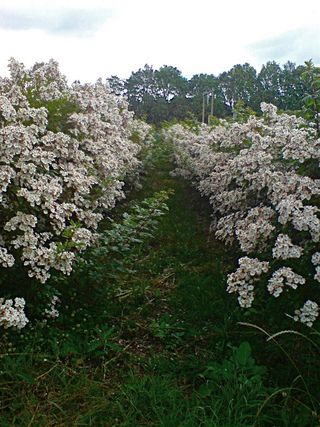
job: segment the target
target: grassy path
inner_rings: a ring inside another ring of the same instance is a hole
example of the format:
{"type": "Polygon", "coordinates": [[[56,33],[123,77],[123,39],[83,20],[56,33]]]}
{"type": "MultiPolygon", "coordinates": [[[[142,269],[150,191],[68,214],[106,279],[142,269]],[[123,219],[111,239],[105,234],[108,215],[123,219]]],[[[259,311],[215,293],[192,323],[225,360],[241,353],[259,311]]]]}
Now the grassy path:
{"type": "Polygon", "coordinates": [[[138,273],[129,286],[137,291],[121,301],[122,316],[117,319],[117,328],[121,333],[121,341],[126,349],[123,376],[115,398],[111,404],[113,418],[108,425],[135,426],[154,425],[166,427],[187,426],[248,426],[256,407],[256,393],[260,386],[259,382],[248,385],[239,383],[236,363],[230,367],[229,377],[223,375],[223,361],[232,354],[230,347],[239,341],[237,323],[239,311],[225,291],[225,271],[232,259],[222,245],[210,240],[210,209],[207,202],[184,181],[170,176],[172,168],[170,147],[161,146],[154,153],[153,164],[143,183],[143,190],[131,196],[136,200],[145,198],[160,190],[175,190],[169,201],[169,212],[163,217],[156,237],[138,269],[138,273]],[[247,402],[253,399],[252,406],[248,411],[247,402]]]}

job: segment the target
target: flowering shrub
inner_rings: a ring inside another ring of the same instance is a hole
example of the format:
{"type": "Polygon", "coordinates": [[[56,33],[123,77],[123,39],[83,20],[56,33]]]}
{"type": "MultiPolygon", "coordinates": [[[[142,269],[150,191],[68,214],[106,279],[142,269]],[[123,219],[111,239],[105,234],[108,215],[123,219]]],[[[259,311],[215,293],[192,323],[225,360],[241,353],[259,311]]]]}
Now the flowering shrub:
{"type": "Polygon", "coordinates": [[[153,141],[152,126],[143,121],[138,119],[134,119],[132,123],[130,128],[131,132],[131,140],[139,144],[143,145],[147,145],[151,142],[153,141]]]}
{"type": "Polygon", "coordinates": [[[5,300],[2,298],[0,298],[0,325],[6,329],[12,327],[19,329],[21,329],[25,327],[29,320],[27,318],[24,312],[25,302],[24,298],[15,298],[14,303],[11,299],[5,300]]]}
{"type": "Polygon", "coordinates": [[[144,174],[145,171],[152,156],[152,151],[151,149],[154,143],[155,143],[154,130],[152,126],[141,120],[134,118],[130,126],[130,131],[131,135],[130,138],[133,143],[137,144],[140,148],[139,154],[139,158],[141,159],[139,167],[134,169],[134,173],[131,173],[127,180],[129,184],[133,185],[137,189],[141,189],[142,187],[139,177],[144,174]]]}
{"type": "Polygon", "coordinates": [[[100,79],[94,84],[75,83],[70,86],[59,71],[57,63],[53,60],[45,64],[36,64],[30,69],[11,58],[9,66],[10,78],[0,78],[0,222],[0,265],[6,269],[20,262],[28,269],[28,275],[44,283],[49,278],[52,268],[70,275],[76,252],[82,251],[96,239],[96,230],[104,212],[113,208],[118,200],[124,197],[123,188],[125,180],[136,173],[140,163],[137,157],[141,146],[131,139],[132,130],[137,130],[132,115],[128,110],[126,100],[116,97],[100,79]]]}
{"type": "MultiPolygon", "coordinates": [[[[228,123],[223,121],[214,129],[203,124],[195,133],[177,124],[164,131],[165,137],[173,141],[175,146],[176,173],[190,179],[202,194],[208,197],[214,212],[213,230],[218,238],[229,244],[238,243],[245,254],[259,255],[262,260],[246,257],[239,259],[240,269],[228,276],[228,291],[237,293],[239,302],[242,307],[250,307],[254,301],[255,293],[253,284],[261,273],[267,273],[267,264],[258,264],[267,259],[270,265],[271,277],[265,289],[276,298],[287,288],[296,289],[298,285],[305,284],[316,297],[317,291],[311,285],[319,280],[319,257],[315,254],[312,258],[320,239],[319,199],[320,191],[319,167],[320,153],[320,142],[314,129],[308,126],[303,119],[287,114],[279,115],[275,106],[262,103],[263,118],[251,117],[244,123],[228,123]],[[303,270],[307,277],[303,277],[294,271],[292,267],[303,270]],[[295,264],[289,265],[290,259],[295,259],[295,264]],[[317,274],[311,273],[315,265],[317,274]]],[[[308,300],[308,304],[295,315],[296,319],[310,326],[318,314],[317,303],[308,300]],[[308,309],[308,315],[302,315],[308,309]]]]}

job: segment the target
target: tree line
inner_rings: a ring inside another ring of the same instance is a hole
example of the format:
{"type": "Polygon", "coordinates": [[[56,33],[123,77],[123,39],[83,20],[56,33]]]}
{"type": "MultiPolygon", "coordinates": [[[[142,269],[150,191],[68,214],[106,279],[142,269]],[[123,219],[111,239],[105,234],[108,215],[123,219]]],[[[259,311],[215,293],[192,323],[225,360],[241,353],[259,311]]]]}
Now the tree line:
{"type": "Polygon", "coordinates": [[[135,112],[138,117],[145,120],[149,123],[158,124],[164,121],[191,119],[202,121],[207,121],[210,115],[221,118],[233,115],[237,105],[259,113],[261,101],[275,104],[280,110],[297,112],[303,108],[305,94],[313,91],[306,76],[308,68],[313,67],[312,61],[307,62],[303,65],[297,65],[289,61],[282,66],[274,61],[270,61],[263,65],[259,72],[248,63],[235,65],[228,71],[223,72],[217,76],[203,73],[194,75],[189,79],[183,76],[180,70],[175,67],[166,65],[156,69],[147,64],[142,68],[132,73],[128,79],[123,80],[116,76],[111,76],[107,80],[112,90],[119,95],[125,95],[129,103],[129,108],[135,112]]]}

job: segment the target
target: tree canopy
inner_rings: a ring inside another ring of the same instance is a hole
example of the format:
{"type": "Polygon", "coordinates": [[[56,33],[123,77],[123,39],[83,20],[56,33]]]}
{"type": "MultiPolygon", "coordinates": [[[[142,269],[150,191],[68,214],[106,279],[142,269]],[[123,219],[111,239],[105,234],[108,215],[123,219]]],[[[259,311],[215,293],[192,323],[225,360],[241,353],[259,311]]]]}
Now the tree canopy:
{"type": "Polygon", "coordinates": [[[134,111],[138,118],[145,119],[148,123],[159,124],[165,121],[171,121],[185,119],[208,120],[210,115],[218,117],[227,117],[235,114],[237,105],[254,111],[260,114],[260,102],[272,103],[282,110],[296,112],[303,109],[304,103],[304,94],[312,92],[311,79],[303,78],[308,68],[308,63],[296,66],[293,62],[288,62],[282,66],[274,61],[270,61],[263,65],[259,72],[248,63],[234,65],[230,70],[222,72],[218,76],[203,73],[194,75],[189,79],[183,76],[181,71],[175,67],[166,65],[156,69],[147,64],[142,68],[131,73],[129,79],[123,80],[116,76],[111,76],[107,80],[112,90],[117,94],[125,95],[128,100],[130,109],[134,111]]]}

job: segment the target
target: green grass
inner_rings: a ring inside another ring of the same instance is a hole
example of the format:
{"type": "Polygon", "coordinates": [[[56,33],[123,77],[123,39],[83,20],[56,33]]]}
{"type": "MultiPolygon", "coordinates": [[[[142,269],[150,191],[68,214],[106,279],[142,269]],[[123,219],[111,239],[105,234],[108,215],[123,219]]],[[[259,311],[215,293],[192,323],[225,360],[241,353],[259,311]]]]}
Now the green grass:
{"type": "MultiPolygon", "coordinates": [[[[159,191],[173,189],[173,193],[168,201],[169,211],[162,219],[155,236],[136,248],[133,272],[125,272],[116,279],[90,274],[75,274],[61,284],[60,290],[69,305],[63,307],[60,319],[47,324],[40,323],[15,336],[5,333],[0,347],[3,354],[0,360],[0,426],[95,426],[230,427],[269,426],[306,427],[319,425],[319,417],[311,415],[311,410],[319,410],[315,403],[313,408],[301,382],[295,368],[290,365],[286,356],[255,330],[237,324],[245,319],[235,300],[226,293],[226,273],[232,270],[237,255],[214,240],[209,232],[211,218],[209,204],[184,181],[171,176],[171,148],[158,141],[144,178],[142,190],[131,193],[129,199],[121,204],[112,215],[117,221],[134,201],[141,201],[159,191]],[[303,389],[296,393],[293,388],[303,389]]],[[[313,371],[314,380],[320,375],[313,371]]]]}

